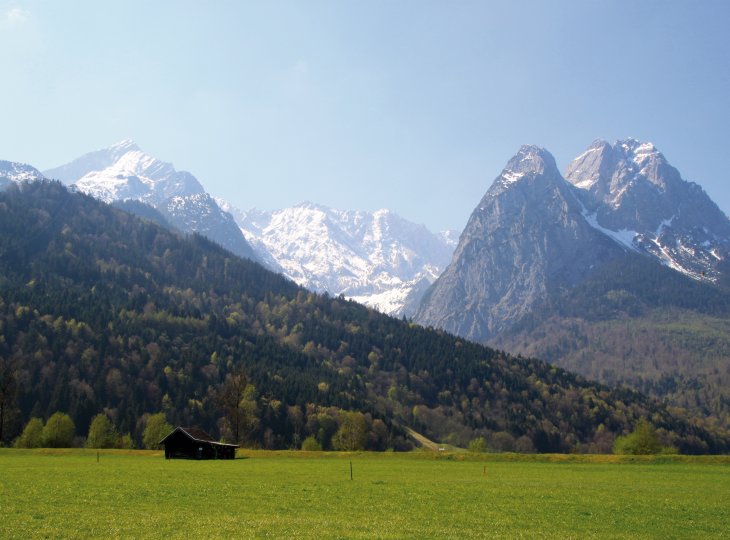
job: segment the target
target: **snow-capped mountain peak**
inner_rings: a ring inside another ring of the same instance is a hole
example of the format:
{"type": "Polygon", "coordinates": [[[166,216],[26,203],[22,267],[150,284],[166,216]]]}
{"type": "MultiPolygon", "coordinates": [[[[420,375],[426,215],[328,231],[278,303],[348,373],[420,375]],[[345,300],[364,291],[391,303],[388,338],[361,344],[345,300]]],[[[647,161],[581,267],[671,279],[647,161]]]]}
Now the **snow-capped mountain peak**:
{"type": "Polygon", "coordinates": [[[126,139],[114,145],[86,154],[66,165],[45,172],[46,176],[59,179],[74,186],[80,191],[108,203],[130,200],[140,201],[159,210],[170,224],[184,232],[196,232],[208,237],[239,256],[254,258],[253,252],[230,215],[221,209],[193,175],[185,171],[177,171],[172,164],[158,159],[146,153],[131,139],[126,139]]]}
{"type": "Polygon", "coordinates": [[[145,153],[130,138],[110,147],[85,155],[68,165],[47,172],[47,176],[58,177],[67,182],[73,182],[80,191],[109,203],[116,200],[135,199],[155,205],[173,196],[183,196],[204,193],[204,189],[192,175],[184,171],[176,171],[172,164],[164,162],[145,153]]]}
{"type": "Polygon", "coordinates": [[[652,191],[662,193],[671,188],[668,183],[676,183],[681,180],[676,172],[670,174],[664,169],[671,168],[664,157],[651,142],[641,142],[633,138],[618,141],[612,145],[602,140],[595,141],[589,148],[570,163],[565,172],[565,178],[578,188],[589,192],[605,203],[616,207],[621,205],[621,201],[634,189],[651,189],[652,191]]]}
{"type": "Polygon", "coordinates": [[[127,152],[131,150],[138,150],[140,149],[136,142],[132,138],[127,138],[109,147],[109,151],[110,150],[119,154],[120,155],[127,152]]]}
{"type": "Polygon", "coordinates": [[[695,279],[714,281],[719,277],[718,265],[726,258],[730,247],[730,223],[726,217],[698,185],[685,181],[654,144],[629,138],[610,145],[604,141],[596,141],[567,167],[565,178],[576,187],[592,218],[592,224],[613,236],[620,235],[626,244],[695,279]],[[632,241],[626,241],[632,234],[632,241]]]}

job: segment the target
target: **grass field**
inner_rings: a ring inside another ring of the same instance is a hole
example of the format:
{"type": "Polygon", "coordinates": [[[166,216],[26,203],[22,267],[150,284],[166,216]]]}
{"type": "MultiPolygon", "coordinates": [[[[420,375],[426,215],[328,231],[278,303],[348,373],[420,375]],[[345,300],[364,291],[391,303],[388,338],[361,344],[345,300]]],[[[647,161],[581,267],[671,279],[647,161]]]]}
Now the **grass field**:
{"type": "Polygon", "coordinates": [[[245,453],[242,459],[218,462],[165,460],[160,453],[102,451],[98,464],[95,450],[25,451],[0,448],[0,538],[57,537],[200,537],[355,538],[359,537],[410,538],[721,538],[730,535],[730,458],[632,459],[603,456],[593,458],[564,456],[543,457],[438,455],[427,452],[400,454],[245,453]]]}

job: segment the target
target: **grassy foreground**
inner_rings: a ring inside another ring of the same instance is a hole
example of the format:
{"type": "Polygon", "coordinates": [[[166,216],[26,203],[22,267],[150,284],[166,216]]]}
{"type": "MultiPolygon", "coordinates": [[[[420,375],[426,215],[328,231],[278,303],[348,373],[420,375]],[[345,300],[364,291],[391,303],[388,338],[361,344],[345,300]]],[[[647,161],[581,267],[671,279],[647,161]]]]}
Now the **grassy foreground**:
{"type": "Polygon", "coordinates": [[[333,537],[428,538],[519,537],[530,538],[721,538],[730,531],[730,458],[631,459],[602,456],[593,458],[489,456],[482,459],[426,453],[399,454],[245,453],[246,459],[218,462],[165,460],[160,453],[103,451],[98,464],[95,450],[0,450],[0,538],[55,537],[232,537],[321,538],[333,537]]]}

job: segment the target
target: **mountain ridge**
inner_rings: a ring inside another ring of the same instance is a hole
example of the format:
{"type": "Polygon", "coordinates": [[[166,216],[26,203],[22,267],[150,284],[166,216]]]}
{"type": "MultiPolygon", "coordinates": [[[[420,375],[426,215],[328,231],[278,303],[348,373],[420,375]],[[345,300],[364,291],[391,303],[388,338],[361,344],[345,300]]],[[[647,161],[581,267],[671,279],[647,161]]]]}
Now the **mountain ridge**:
{"type": "Polygon", "coordinates": [[[271,261],[269,266],[277,269],[299,284],[315,291],[344,296],[394,316],[411,315],[425,287],[433,282],[451,257],[450,232],[434,234],[423,226],[407,221],[390,210],[382,209],[371,212],[335,209],[306,201],[289,208],[266,212],[254,209],[247,212],[237,209],[224,201],[220,201],[221,206],[231,212],[249,242],[262,260],[271,261]]]}

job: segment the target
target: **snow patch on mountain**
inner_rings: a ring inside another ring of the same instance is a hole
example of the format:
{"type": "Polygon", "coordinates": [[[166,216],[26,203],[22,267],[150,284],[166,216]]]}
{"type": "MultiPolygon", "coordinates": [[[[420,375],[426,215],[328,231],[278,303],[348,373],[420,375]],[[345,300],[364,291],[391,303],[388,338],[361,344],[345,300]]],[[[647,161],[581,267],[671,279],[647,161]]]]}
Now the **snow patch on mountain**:
{"type": "Polygon", "coordinates": [[[596,213],[589,214],[584,208],[583,216],[589,224],[589,225],[605,234],[620,244],[634,251],[638,251],[637,247],[635,246],[634,241],[638,234],[636,231],[625,229],[623,229],[616,231],[602,227],[598,222],[596,217],[596,213]]]}
{"type": "Polygon", "coordinates": [[[45,177],[40,171],[29,165],[21,163],[0,160],[0,189],[7,187],[11,183],[19,183],[29,181],[43,180],[45,177]]]}

